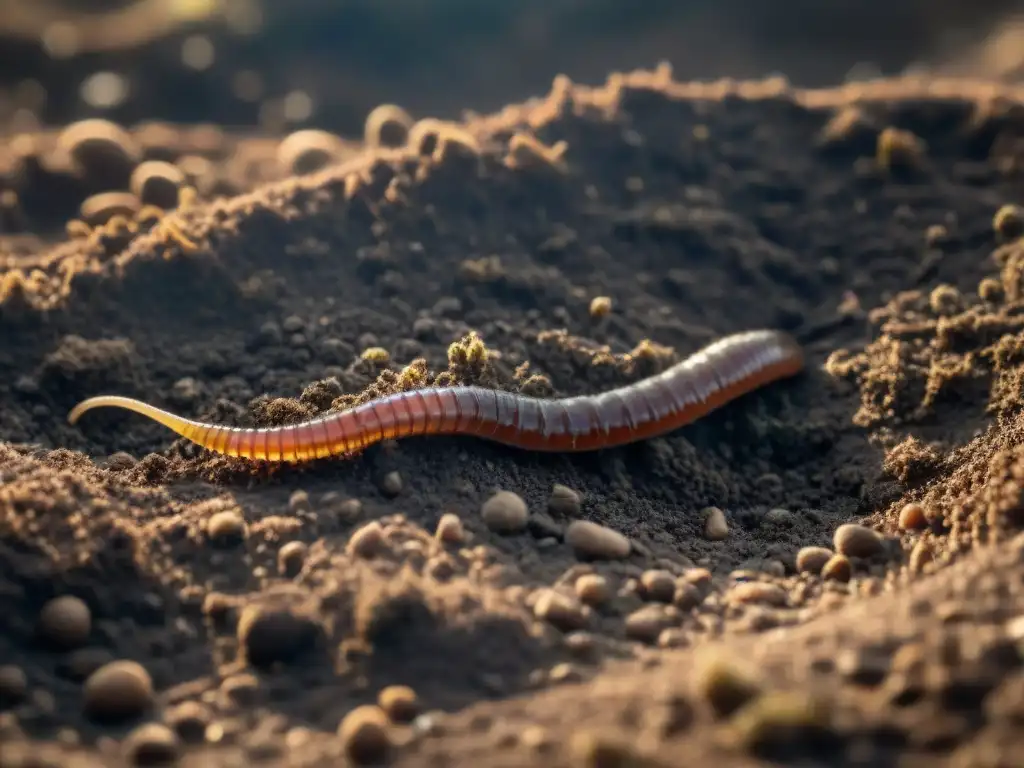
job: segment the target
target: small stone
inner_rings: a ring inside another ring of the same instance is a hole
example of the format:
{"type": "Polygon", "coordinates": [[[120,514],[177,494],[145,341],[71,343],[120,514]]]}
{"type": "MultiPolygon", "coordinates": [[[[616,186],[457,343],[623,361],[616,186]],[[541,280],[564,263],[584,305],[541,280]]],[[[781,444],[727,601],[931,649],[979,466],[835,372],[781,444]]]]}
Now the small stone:
{"type": "Polygon", "coordinates": [[[289,577],[293,577],[299,573],[303,567],[308,550],[308,547],[302,542],[294,541],[288,543],[281,547],[278,554],[278,568],[281,573],[289,577]]]}
{"type": "Polygon", "coordinates": [[[704,597],[700,589],[696,586],[681,579],[676,585],[672,602],[679,609],[683,611],[689,611],[699,606],[703,601],[704,597]]]}
{"type": "Polygon", "coordinates": [[[705,519],[704,526],[704,532],[705,538],[711,541],[720,541],[725,539],[728,535],[729,529],[727,520],[724,511],[717,507],[707,507],[701,512],[705,519]]]}
{"type": "Polygon", "coordinates": [[[686,634],[682,629],[674,627],[665,628],[658,636],[657,641],[657,646],[661,648],[679,648],[684,647],[689,643],[686,634]]]}
{"type": "Polygon", "coordinates": [[[213,719],[213,714],[207,705],[197,701],[186,701],[167,710],[164,714],[164,722],[175,731],[180,739],[188,743],[201,743],[205,738],[206,730],[213,719]]]}
{"type": "Polygon", "coordinates": [[[267,667],[278,662],[285,663],[292,661],[315,645],[322,629],[310,616],[301,615],[295,611],[285,608],[272,608],[250,605],[242,611],[236,631],[239,645],[244,653],[245,660],[254,667],[267,667]]]}
{"type": "Polygon", "coordinates": [[[359,519],[362,514],[362,502],[358,499],[351,498],[340,502],[337,507],[336,512],[338,519],[347,522],[352,522],[359,519]]]}
{"type": "Polygon", "coordinates": [[[641,575],[640,583],[644,597],[649,600],[665,603],[672,602],[676,587],[675,577],[668,570],[647,570],[641,575]]]}
{"type": "Polygon", "coordinates": [[[401,494],[403,487],[403,481],[401,475],[398,471],[392,471],[385,474],[381,481],[380,489],[386,496],[394,498],[401,494]]]}
{"type": "Polygon", "coordinates": [[[561,484],[554,484],[548,502],[548,510],[552,515],[573,518],[577,518],[581,511],[582,502],[579,494],[571,488],[561,484]]]}
{"type": "Polygon", "coordinates": [[[848,582],[852,576],[852,564],[847,556],[840,554],[836,554],[824,565],[821,571],[821,577],[827,580],[839,582],[848,582]]]}
{"type": "Polygon", "coordinates": [[[564,644],[567,650],[578,657],[587,657],[593,654],[596,649],[597,645],[594,635],[586,631],[581,630],[570,632],[564,636],[564,644]]]}
{"type": "Polygon", "coordinates": [[[765,514],[764,518],[765,522],[777,525],[790,524],[793,520],[793,514],[790,510],[783,508],[772,508],[765,514]]]}
{"type": "Polygon", "coordinates": [[[818,546],[808,546],[800,549],[796,558],[796,567],[799,572],[815,575],[820,575],[823,568],[834,555],[833,551],[827,548],[818,546]]]}
{"type": "Polygon", "coordinates": [[[187,183],[184,174],[178,167],[168,162],[157,160],[151,160],[139,164],[132,173],[129,184],[130,189],[143,205],[152,205],[165,210],[172,210],[178,207],[180,189],[187,183]]]}
{"type": "Polygon", "coordinates": [[[279,143],[277,153],[278,163],[283,173],[297,175],[313,173],[338,162],[344,155],[344,143],[338,136],[319,129],[304,129],[292,133],[279,143]]]}
{"type": "Polygon", "coordinates": [[[147,723],[136,728],[128,734],[123,743],[123,752],[126,760],[130,765],[141,766],[171,765],[177,761],[181,747],[179,739],[175,732],[165,725],[158,723],[147,723]]]}
{"type": "Polygon", "coordinates": [[[1004,240],[1012,240],[1024,235],[1024,208],[1014,204],[1005,204],[998,210],[993,219],[993,230],[1004,240]]]}
{"type": "Polygon", "coordinates": [[[26,674],[20,667],[10,664],[0,665],[0,711],[20,704],[26,697],[28,693],[28,680],[26,674]]]}
{"type": "Polygon", "coordinates": [[[139,158],[139,150],[132,136],[125,130],[111,121],[100,119],[87,119],[73,123],[65,128],[58,137],[58,148],[66,153],[75,172],[93,189],[105,190],[124,189],[139,158]]]}
{"type": "Polygon", "coordinates": [[[508,491],[499,491],[486,500],[481,508],[481,515],[485,524],[492,531],[502,533],[518,533],[526,528],[529,515],[526,503],[518,494],[508,491]]]}
{"type": "Polygon", "coordinates": [[[112,191],[92,195],[82,202],[79,211],[79,218],[92,227],[104,226],[116,216],[121,216],[130,220],[138,214],[140,207],[139,201],[131,193],[125,192],[112,191]]]}
{"type": "Polygon", "coordinates": [[[609,528],[590,521],[576,520],[568,525],[565,534],[565,539],[578,557],[596,559],[621,559],[627,557],[631,550],[630,540],[623,535],[609,528]]]}
{"type": "Polygon", "coordinates": [[[611,598],[611,590],[605,578],[597,574],[584,574],[577,579],[574,586],[578,597],[584,604],[595,606],[603,604],[611,598]]]}
{"type": "Polygon", "coordinates": [[[378,696],[378,702],[381,708],[393,723],[410,723],[418,716],[420,707],[417,696],[414,690],[408,686],[392,685],[383,689],[378,696]]]}
{"type": "Polygon", "coordinates": [[[727,657],[716,654],[701,661],[696,672],[696,688],[699,695],[708,702],[715,714],[721,719],[731,716],[760,694],[761,688],[757,681],[742,667],[727,657]]]}
{"type": "Polygon", "coordinates": [[[779,586],[771,583],[754,581],[741,583],[734,586],[729,593],[730,602],[745,604],[764,604],[781,607],[786,605],[788,598],[786,590],[779,586]]]}
{"type": "Polygon", "coordinates": [[[311,512],[312,508],[309,495],[306,491],[300,489],[295,491],[290,495],[288,503],[288,509],[291,514],[298,515],[311,512]]]}
{"type": "Polygon", "coordinates": [[[207,536],[213,544],[222,547],[236,546],[244,541],[247,533],[247,528],[244,518],[237,510],[225,510],[216,513],[210,517],[207,523],[207,536]]]}
{"type": "Polygon", "coordinates": [[[837,552],[850,557],[868,558],[883,552],[883,545],[881,537],[874,530],[858,524],[849,523],[839,526],[834,535],[834,547],[837,552]]]}
{"type": "Polygon", "coordinates": [[[581,604],[574,598],[551,589],[543,589],[534,604],[534,613],[537,618],[547,622],[564,631],[571,631],[585,628],[587,621],[587,615],[581,604]]]}
{"type": "Polygon", "coordinates": [[[378,521],[371,521],[354,532],[349,540],[347,548],[348,552],[362,558],[371,559],[382,550],[384,543],[384,537],[383,528],[378,521]]]}
{"type": "Polygon", "coordinates": [[[592,299],[590,304],[589,311],[592,318],[599,319],[606,317],[611,312],[613,304],[612,299],[606,296],[597,296],[592,299]]]}
{"type": "Polygon", "coordinates": [[[912,502],[907,504],[900,510],[899,519],[899,528],[902,530],[920,530],[928,527],[928,521],[923,507],[917,503],[912,502]]]}
{"type": "Polygon", "coordinates": [[[356,765],[372,765],[384,762],[391,751],[392,746],[387,715],[380,707],[372,705],[363,705],[351,710],[343,719],[338,729],[343,751],[349,760],[356,765]]]}
{"type": "Polygon", "coordinates": [[[464,526],[460,517],[453,513],[445,513],[439,520],[435,534],[435,537],[440,541],[450,544],[460,544],[464,542],[465,538],[464,526]]]}
{"type": "Polygon", "coordinates": [[[657,605],[647,605],[628,615],[625,620],[625,633],[627,638],[647,643],[652,643],[656,641],[661,632],[669,622],[663,606],[657,605]]]}
{"type": "Polygon", "coordinates": [[[152,705],[154,692],[151,677],[144,667],[133,661],[119,660],[108,663],[94,672],[85,682],[83,688],[83,706],[88,717],[100,721],[110,721],[125,720],[137,717],[152,705]]]}
{"type": "Polygon", "coordinates": [[[40,612],[37,627],[38,634],[43,641],[52,646],[64,650],[68,650],[80,647],[87,641],[92,627],[92,615],[88,606],[80,598],[68,595],[55,598],[47,602],[40,612]]]}

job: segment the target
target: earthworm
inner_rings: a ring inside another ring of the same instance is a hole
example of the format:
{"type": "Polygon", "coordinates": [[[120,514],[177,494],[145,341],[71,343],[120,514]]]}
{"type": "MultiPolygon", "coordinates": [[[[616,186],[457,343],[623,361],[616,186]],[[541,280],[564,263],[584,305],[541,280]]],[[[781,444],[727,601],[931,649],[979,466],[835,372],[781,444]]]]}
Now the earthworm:
{"type": "Polygon", "coordinates": [[[298,424],[269,428],[236,428],[193,421],[132,398],[102,395],[80,402],[67,416],[72,425],[87,411],[100,407],[118,407],[144,415],[203,448],[222,454],[256,460],[294,462],[353,454],[381,440],[420,435],[471,435],[519,448],[541,451],[586,451],[623,445],[668,433],[755,389],[802,371],[805,357],[795,340],[780,331],[758,330],[726,336],[655,376],[599,394],[553,399],[544,399],[474,386],[431,387],[400,392],[298,424]]]}

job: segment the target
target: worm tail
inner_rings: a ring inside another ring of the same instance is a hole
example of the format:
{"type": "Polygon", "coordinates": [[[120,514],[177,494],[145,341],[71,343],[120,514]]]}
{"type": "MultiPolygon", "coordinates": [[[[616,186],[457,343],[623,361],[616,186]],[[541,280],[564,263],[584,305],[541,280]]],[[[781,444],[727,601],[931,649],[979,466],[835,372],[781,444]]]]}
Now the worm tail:
{"type": "Polygon", "coordinates": [[[184,418],[141,401],[130,398],[118,396],[99,396],[84,400],[75,406],[68,414],[68,422],[73,425],[87,412],[96,408],[111,407],[129,410],[144,416],[170,429],[177,434],[196,443],[203,444],[198,438],[203,437],[203,432],[210,432],[209,427],[184,418]]]}

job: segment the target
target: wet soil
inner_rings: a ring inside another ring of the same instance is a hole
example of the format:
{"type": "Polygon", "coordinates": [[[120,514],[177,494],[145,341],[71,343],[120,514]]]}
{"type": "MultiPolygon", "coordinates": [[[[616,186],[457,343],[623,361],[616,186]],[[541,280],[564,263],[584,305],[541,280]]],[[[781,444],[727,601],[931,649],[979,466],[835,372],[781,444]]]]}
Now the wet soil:
{"type": "Polygon", "coordinates": [[[8,136],[1,148],[0,335],[0,765],[229,765],[670,766],[716,760],[729,765],[1019,765],[1024,704],[1022,367],[1024,363],[1024,212],[1020,208],[1024,91],[983,81],[906,79],[801,91],[779,80],[684,84],[662,69],[611,75],[599,88],[557,79],[548,95],[461,123],[406,123],[399,112],[365,141],[308,135],[286,141],[208,127],[82,125],[8,136]],[[466,438],[417,438],[376,446],[353,458],[277,468],[209,455],[133,414],[98,410],[71,427],[64,416],[83,397],[105,393],[137,396],[194,418],[241,426],[287,424],[401,388],[463,381],[546,396],[592,393],[645,377],[730,332],[761,327],[789,330],[807,349],[807,371],[735,401],[673,435],[589,455],[533,454],[466,438]],[[162,179],[143,187],[136,172],[143,159],[172,164],[148,167],[162,179]]]}

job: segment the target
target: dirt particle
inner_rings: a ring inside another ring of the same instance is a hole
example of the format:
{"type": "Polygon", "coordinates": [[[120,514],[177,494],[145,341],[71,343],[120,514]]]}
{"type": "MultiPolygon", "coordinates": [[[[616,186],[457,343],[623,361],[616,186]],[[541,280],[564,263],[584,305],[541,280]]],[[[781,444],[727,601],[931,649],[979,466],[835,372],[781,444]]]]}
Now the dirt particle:
{"type": "Polygon", "coordinates": [[[92,615],[88,606],[79,598],[72,596],[61,596],[48,601],[40,612],[37,627],[38,634],[43,641],[53,647],[67,650],[80,647],[87,641],[92,627],[92,615]]]}
{"type": "Polygon", "coordinates": [[[177,762],[181,747],[178,736],[168,726],[158,723],[147,723],[136,728],[125,738],[122,748],[125,759],[131,765],[140,766],[165,766],[177,762]]]}
{"type": "Polygon", "coordinates": [[[21,667],[11,664],[0,665],[0,711],[20,704],[26,697],[28,693],[28,682],[27,675],[21,667]]]}
{"type": "Polygon", "coordinates": [[[74,171],[94,189],[109,190],[126,188],[132,172],[139,158],[139,151],[131,135],[115,123],[101,119],[88,119],[73,123],[63,130],[58,139],[58,149],[67,155],[74,171]]]}
{"type": "Polygon", "coordinates": [[[208,539],[215,545],[219,547],[231,547],[239,545],[245,540],[247,532],[247,526],[241,513],[236,510],[230,509],[218,512],[209,518],[206,526],[208,539]]]}
{"type": "Polygon", "coordinates": [[[827,548],[818,546],[808,546],[800,549],[796,558],[796,567],[799,572],[816,575],[820,575],[824,567],[833,556],[833,551],[827,548]]]}
{"type": "Polygon", "coordinates": [[[1024,235],[1024,208],[1014,204],[1005,204],[997,211],[993,219],[993,228],[997,235],[1005,241],[1014,240],[1024,235]]]}
{"type": "Polygon", "coordinates": [[[923,507],[919,503],[912,502],[903,506],[899,514],[899,528],[902,530],[920,530],[926,528],[928,524],[928,520],[923,507]]]}
{"type": "Polygon", "coordinates": [[[523,531],[527,526],[529,514],[526,503],[522,497],[512,491],[498,491],[484,502],[481,508],[481,515],[485,524],[490,530],[500,533],[517,533],[523,531]]]}
{"type": "Polygon", "coordinates": [[[987,277],[979,281],[977,292],[979,297],[985,302],[994,303],[1001,301],[1004,296],[1004,291],[1002,283],[998,279],[987,277]]]}
{"type": "Polygon", "coordinates": [[[587,615],[581,603],[574,598],[552,589],[547,588],[542,590],[536,598],[534,605],[534,613],[537,618],[547,622],[559,629],[567,632],[584,628],[587,623],[587,615]]]}
{"type": "Polygon", "coordinates": [[[613,306],[611,298],[606,296],[597,296],[592,299],[589,306],[589,312],[591,317],[595,319],[602,319],[610,314],[613,306]]]}
{"type": "Polygon", "coordinates": [[[464,542],[465,538],[465,531],[461,518],[457,515],[453,513],[446,513],[441,516],[436,529],[435,536],[439,541],[450,544],[460,544],[464,542]]]}
{"type": "Polygon", "coordinates": [[[136,662],[127,660],[118,660],[109,663],[95,671],[85,682],[83,689],[83,705],[86,715],[97,721],[108,721],[125,720],[137,717],[152,705],[154,692],[152,680],[146,669],[136,662]]]}
{"type": "Polygon", "coordinates": [[[213,720],[213,714],[207,705],[197,701],[186,701],[168,709],[164,714],[164,723],[172,728],[181,740],[187,743],[200,743],[205,739],[206,731],[213,720]]]}
{"type": "Polygon", "coordinates": [[[750,672],[731,659],[718,653],[713,653],[700,660],[695,677],[695,685],[697,694],[710,705],[715,715],[720,718],[730,717],[760,694],[761,686],[750,672]]]}
{"type": "Polygon", "coordinates": [[[111,191],[92,195],[81,203],[79,214],[80,219],[92,227],[100,227],[112,222],[118,216],[129,221],[136,216],[140,209],[140,203],[134,195],[128,192],[111,191]]]}
{"type": "Polygon", "coordinates": [[[822,578],[829,581],[842,582],[848,582],[852,576],[853,569],[852,564],[848,557],[842,554],[836,554],[828,560],[822,568],[820,574],[822,578]]]}
{"type": "Polygon", "coordinates": [[[397,471],[390,471],[384,475],[381,480],[380,487],[381,492],[386,496],[390,498],[394,498],[400,495],[403,489],[403,480],[401,474],[397,471]]]}
{"type": "Polygon", "coordinates": [[[384,541],[384,535],[383,528],[378,521],[371,521],[360,528],[353,533],[348,543],[347,550],[358,557],[369,559],[374,557],[383,549],[384,541]]]}
{"type": "Polygon", "coordinates": [[[577,518],[581,511],[582,502],[579,494],[574,490],[562,484],[554,484],[548,502],[548,510],[552,515],[573,518],[577,518]]]}
{"type": "Polygon", "coordinates": [[[300,489],[295,491],[289,496],[288,507],[289,512],[293,515],[302,515],[311,511],[312,507],[308,493],[300,489]]]}
{"type": "Polygon", "coordinates": [[[392,748],[392,742],[387,715],[380,707],[373,705],[363,705],[351,710],[343,719],[338,728],[338,733],[344,753],[355,765],[370,765],[382,763],[387,759],[392,748]]]}
{"type": "Polygon", "coordinates": [[[919,167],[923,160],[926,150],[924,142],[911,132],[893,127],[887,127],[878,135],[876,150],[876,160],[879,168],[886,171],[899,170],[907,170],[919,167]]]}
{"type": "Polygon", "coordinates": [[[606,578],[598,574],[584,574],[577,579],[574,585],[577,597],[585,604],[593,606],[598,606],[607,602],[611,596],[611,590],[606,578]]]}
{"type": "Polygon", "coordinates": [[[376,346],[372,346],[363,350],[360,355],[360,359],[373,364],[379,367],[386,367],[390,362],[391,357],[389,352],[384,348],[376,346]]]}
{"type": "Polygon", "coordinates": [[[631,551],[631,547],[629,539],[616,531],[591,521],[575,520],[566,527],[565,539],[578,557],[594,559],[621,559],[627,557],[631,551]]]}
{"type": "Polygon", "coordinates": [[[168,162],[157,160],[151,160],[139,164],[132,173],[129,184],[130,192],[144,205],[151,205],[164,210],[172,210],[178,207],[180,189],[185,185],[186,179],[183,172],[176,166],[168,162]]]}
{"type": "Polygon", "coordinates": [[[305,175],[319,171],[341,160],[344,155],[344,142],[338,136],[319,129],[303,129],[290,134],[281,141],[277,150],[277,161],[282,173],[289,175],[305,175]]]}
{"type": "Polygon", "coordinates": [[[728,537],[729,527],[724,511],[717,507],[707,507],[701,512],[704,519],[704,534],[705,538],[711,541],[720,541],[728,537]]]}
{"type": "Polygon", "coordinates": [[[238,641],[247,662],[255,667],[267,667],[273,664],[290,662],[313,647],[322,630],[313,617],[287,607],[269,607],[250,605],[244,608],[238,622],[237,633],[238,641]]]}
{"type": "Polygon", "coordinates": [[[304,542],[294,541],[288,543],[281,547],[278,554],[278,569],[284,576],[293,577],[299,573],[303,567],[308,550],[307,546],[304,542]]]}
{"type": "Polygon", "coordinates": [[[868,558],[880,554],[883,550],[883,541],[877,532],[865,526],[852,523],[848,523],[840,526],[835,532],[833,541],[835,550],[839,553],[849,557],[868,558]]]}
{"type": "Polygon", "coordinates": [[[373,109],[368,115],[364,125],[364,140],[369,147],[378,147],[397,148],[405,145],[409,137],[409,131],[415,122],[408,112],[397,105],[389,104],[382,104],[373,109]]]}
{"type": "Polygon", "coordinates": [[[641,576],[640,583],[643,595],[646,599],[663,603],[672,603],[676,588],[675,577],[669,571],[661,569],[646,570],[641,576]]]}
{"type": "Polygon", "coordinates": [[[696,586],[681,579],[676,585],[675,591],[673,597],[673,604],[679,609],[683,611],[689,611],[699,606],[703,601],[704,597],[700,589],[696,586]]]}
{"type": "Polygon", "coordinates": [[[378,696],[378,704],[392,722],[399,723],[410,723],[418,716],[420,708],[417,695],[413,689],[407,686],[393,685],[383,689],[378,696]]]}

